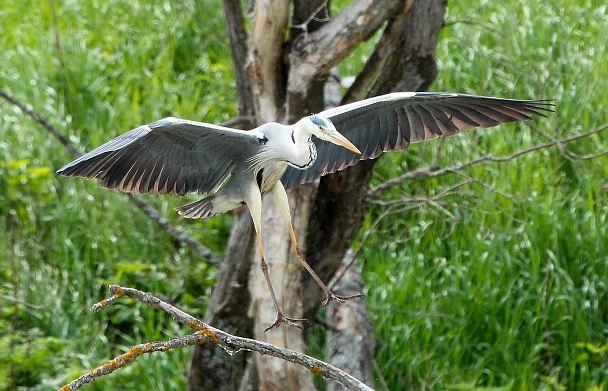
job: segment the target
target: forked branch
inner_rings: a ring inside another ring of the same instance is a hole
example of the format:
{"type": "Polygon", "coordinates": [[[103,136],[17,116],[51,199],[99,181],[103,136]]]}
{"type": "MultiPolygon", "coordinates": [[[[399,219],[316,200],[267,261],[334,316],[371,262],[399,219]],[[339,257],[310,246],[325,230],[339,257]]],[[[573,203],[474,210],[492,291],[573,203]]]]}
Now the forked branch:
{"type": "Polygon", "coordinates": [[[306,91],[309,84],[320,76],[326,76],[332,68],[337,65],[351,53],[358,45],[371,37],[400,6],[405,7],[402,0],[355,0],[347,6],[333,19],[314,32],[303,36],[297,43],[290,56],[289,62],[291,67],[288,84],[289,93],[301,94],[306,91]]]}
{"type": "MultiPolygon", "coordinates": [[[[505,162],[513,160],[521,156],[547,148],[552,147],[557,147],[563,150],[565,144],[596,134],[608,129],[608,123],[589,131],[560,139],[553,139],[549,142],[539,144],[529,148],[521,150],[509,155],[496,157],[489,154],[467,162],[460,165],[441,169],[435,160],[432,166],[423,167],[413,170],[389,180],[388,180],[369,190],[366,197],[368,202],[372,202],[379,197],[382,193],[391,188],[411,180],[418,179],[436,178],[451,173],[457,173],[474,166],[489,162],[505,162]]],[[[595,158],[608,153],[608,151],[604,151],[600,153],[587,156],[580,156],[581,159],[595,158]]],[[[569,152],[565,154],[572,158],[577,156],[569,152]]]]}
{"type": "Polygon", "coordinates": [[[256,340],[235,336],[213,327],[174,306],[173,306],[150,294],[136,289],[112,285],[109,288],[113,296],[94,305],[91,310],[95,312],[110,305],[121,298],[127,296],[166,312],[178,321],[193,329],[194,333],[184,337],[174,338],[165,341],[146,343],[135,346],[126,353],[122,354],[105,364],[83,375],[61,388],[60,391],[76,390],[87,384],[124,366],[143,354],[159,351],[163,352],[175,348],[179,348],[206,343],[213,343],[224,349],[228,354],[233,355],[242,350],[253,351],[295,363],[309,369],[313,375],[321,374],[322,376],[336,380],[349,390],[362,390],[371,391],[372,389],[350,375],[339,369],[322,361],[301,353],[256,340]]]}

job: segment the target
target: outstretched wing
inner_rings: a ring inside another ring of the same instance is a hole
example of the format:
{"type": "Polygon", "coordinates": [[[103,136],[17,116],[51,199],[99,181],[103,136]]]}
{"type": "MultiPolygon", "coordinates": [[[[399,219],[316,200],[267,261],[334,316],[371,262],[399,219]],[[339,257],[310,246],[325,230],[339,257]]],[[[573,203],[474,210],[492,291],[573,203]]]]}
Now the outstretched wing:
{"type": "Polygon", "coordinates": [[[420,142],[442,136],[450,136],[465,130],[481,127],[491,127],[502,123],[531,119],[534,115],[545,116],[545,112],[552,111],[553,101],[545,100],[514,100],[453,93],[404,92],[389,94],[360,101],[327,110],[317,114],[331,120],[338,131],[353,143],[362,153],[356,154],[342,147],[314,138],[318,153],[317,160],[309,169],[301,171],[289,166],[281,180],[286,188],[292,188],[298,184],[312,181],[323,175],[337,171],[353,165],[361,160],[377,158],[382,152],[405,150],[411,143],[420,142]]]}
{"type": "Polygon", "coordinates": [[[174,118],[166,118],[156,122],[136,128],[108,142],[79,158],[57,171],[61,175],[100,179],[104,187],[134,193],[141,193],[182,195],[190,192],[207,193],[216,189],[232,172],[239,163],[243,163],[259,149],[258,132],[237,130],[209,124],[174,118]]]}

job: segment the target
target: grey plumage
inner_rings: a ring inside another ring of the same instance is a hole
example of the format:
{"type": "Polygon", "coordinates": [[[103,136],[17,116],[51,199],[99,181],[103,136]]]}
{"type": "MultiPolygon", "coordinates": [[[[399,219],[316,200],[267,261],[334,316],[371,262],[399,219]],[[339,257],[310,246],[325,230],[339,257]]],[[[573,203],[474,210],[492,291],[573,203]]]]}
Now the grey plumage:
{"type": "Polygon", "coordinates": [[[288,225],[294,248],[299,261],[326,293],[325,305],[329,300],[343,301],[353,297],[340,297],[331,292],[316,275],[300,254],[291,222],[285,190],[355,164],[360,160],[377,158],[382,152],[405,150],[410,144],[443,136],[450,136],[469,129],[495,126],[501,123],[529,119],[533,116],[545,116],[554,104],[545,100],[513,100],[449,93],[403,93],[389,94],[330,109],[304,118],[290,126],[270,122],[248,132],[215,125],[174,118],[168,118],[136,128],[104,144],[57,171],[61,175],[100,179],[103,186],[125,192],[180,195],[195,192],[208,197],[177,208],[179,213],[189,218],[202,218],[225,212],[245,202],[249,207],[257,234],[262,267],[277,314],[277,319],[269,328],[285,323],[296,326],[299,319],[286,318],[281,312],[272,288],[264,259],[261,232],[261,196],[267,192],[275,199],[288,225]]]}
{"type": "Polygon", "coordinates": [[[338,146],[315,139],[318,157],[312,167],[304,171],[288,167],[281,180],[286,189],[292,188],[299,184],[313,181],[321,176],[346,168],[361,160],[377,158],[382,152],[399,151],[408,148],[410,144],[443,136],[451,136],[462,131],[480,127],[485,128],[508,122],[531,119],[535,115],[544,116],[553,104],[548,100],[514,100],[453,93],[433,93],[419,92],[390,94],[354,103],[352,108],[347,105],[324,111],[317,115],[330,119],[338,131],[353,143],[363,153],[359,155],[338,146]],[[368,104],[360,105],[368,100],[368,104]]]}

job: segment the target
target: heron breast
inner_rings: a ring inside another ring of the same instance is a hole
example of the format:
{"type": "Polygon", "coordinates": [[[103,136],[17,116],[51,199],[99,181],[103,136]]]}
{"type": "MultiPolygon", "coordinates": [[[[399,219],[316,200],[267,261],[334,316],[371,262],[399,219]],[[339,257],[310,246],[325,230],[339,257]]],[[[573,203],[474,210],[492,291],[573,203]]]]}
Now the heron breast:
{"type": "Polygon", "coordinates": [[[266,193],[268,191],[280,180],[284,173],[287,167],[287,163],[281,162],[276,162],[268,166],[262,168],[256,175],[256,181],[262,193],[266,193]]]}
{"type": "Polygon", "coordinates": [[[307,142],[307,150],[304,154],[300,154],[299,159],[302,163],[297,162],[293,161],[288,162],[288,164],[300,170],[305,170],[309,168],[313,165],[317,158],[317,150],[315,145],[313,141],[309,138],[307,142]]]}

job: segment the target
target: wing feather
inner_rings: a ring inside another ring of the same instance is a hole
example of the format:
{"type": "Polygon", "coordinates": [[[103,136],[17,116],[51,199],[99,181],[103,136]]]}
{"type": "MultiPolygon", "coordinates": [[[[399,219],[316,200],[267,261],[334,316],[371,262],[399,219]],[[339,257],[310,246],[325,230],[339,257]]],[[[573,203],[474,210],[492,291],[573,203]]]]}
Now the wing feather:
{"type": "Polygon", "coordinates": [[[246,160],[258,152],[260,132],[237,130],[209,124],[173,118],[166,118],[150,124],[138,127],[108,142],[79,158],[57,171],[61,175],[100,179],[103,186],[125,192],[181,195],[191,192],[208,193],[218,188],[239,164],[246,165],[246,160]]]}
{"type": "Polygon", "coordinates": [[[465,130],[481,127],[491,127],[506,122],[531,119],[534,115],[545,117],[555,104],[549,100],[515,100],[454,93],[393,93],[356,102],[324,111],[317,115],[330,119],[338,131],[351,141],[363,154],[356,155],[337,145],[315,140],[318,156],[317,162],[303,172],[289,166],[281,180],[286,188],[292,188],[298,184],[312,181],[325,174],[334,172],[355,164],[360,160],[375,158],[383,152],[405,150],[410,143],[419,142],[440,136],[450,136],[465,130]]]}

